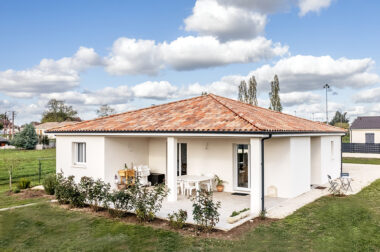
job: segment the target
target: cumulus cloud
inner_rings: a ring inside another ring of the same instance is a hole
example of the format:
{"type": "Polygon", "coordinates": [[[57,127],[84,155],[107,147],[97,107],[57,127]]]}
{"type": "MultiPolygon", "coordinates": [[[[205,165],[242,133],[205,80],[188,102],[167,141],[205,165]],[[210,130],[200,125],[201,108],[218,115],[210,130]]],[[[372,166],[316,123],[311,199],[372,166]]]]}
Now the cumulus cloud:
{"type": "Polygon", "coordinates": [[[236,7],[231,5],[222,5],[214,0],[198,0],[195,4],[192,15],[188,17],[184,20],[185,26],[185,30],[190,31],[194,31],[202,35],[208,35],[215,36],[221,40],[244,39],[250,39],[256,37],[264,30],[266,23],[266,16],[256,12],[251,12],[249,9],[236,7]]]}
{"type": "Polygon", "coordinates": [[[0,91],[10,96],[21,98],[31,97],[38,93],[59,92],[71,89],[79,85],[79,73],[92,66],[101,64],[101,59],[92,48],[80,47],[76,53],[71,57],[65,57],[58,60],[48,59],[42,59],[39,65],[29,69],[19,71],[10,69],[0,72],[0,91]]]}
{"type": "Polygon", "coordinates": [[[174,86],[167,81],[162,81],[156,82],[148,81],[134,86],[132,89],[133,92],[135,97],[139,98],[158,99],[158,100],[163,99],[168,99],[176,96],[176,93],[178,89],[176,86],[174,86]]]}
{"type": "Polygon", "coordinates": [[[287,106],[292,106],[302,104],[308,104],[319,103],[321,100],[321,96],[317,94],[310,92],[291,92],[289,93],[280,93],[280,96],[282,105],[287,106]]]}
{"type": "Polygon", "coordinates": [[[356,103],[371,103],[380,102],[380,87],[377,87],[375,88],[364,90],[354,95],[353,98],[356,103]]]}
{"type": "Polygon", "coordinates": [[[323,56],[319,57],[313,56],[299,55],[281,59],[273,65],[265,65],[251,72],[248,76],[254,75],[259,84],[262,89],[268,89],[270,82],[276,73],[280,80],[281,90],[285,92],[314,90],[321,89],[324,83],[328,82],[332,86],[339,88],[344,88],[348,87],[355,88],[369,86],[380,82],[380,75],[371,72],[374,64],[373,60],[369,58],[357,59],[350,59],[344,58],[334,59],[329,56],[323,56]]]}
{"type": "Polygon", "coordinates": [[[234,6],[247,9],[254,11],[258,11],[258,12],[267,14],[270,13],[277,11],[285,10],[289,8],[291,4],[297,2],[294,0],[217,0],[218,3],[222,5],[229,6],[234,6]]]}
{"type": "Polygon", "coordinates": [[[331,4],[332,0],[299,0],[299,1],[298,5],[300,9],[299,14],[301,16],[303,16],[310,12],[320,12],[321,9],[329,7],[331,4]]]}
{"type": "Polygon", "coordinates": [[[269,59],[278,56],[282,56],[288,52],[288,47],[275,43],[263,37],[259,37],[252,40],[241,40],[229,41],[224,43],[211,36],[202,36],[198,37],[190,36],[185,37],[180,37],[171,42],[156,43],[153,41],[141,40],[137,40],[126,38],[119,38],[114,44],[111,55],[105,60],[107,71],[112,74],[157,74],[164,66],[180,70],[190,70],[225,65],[235,63],[246,63],[269,59]],[[135,50],[131,50],[131,43],[133,48],[138,48],[135,50]]]}

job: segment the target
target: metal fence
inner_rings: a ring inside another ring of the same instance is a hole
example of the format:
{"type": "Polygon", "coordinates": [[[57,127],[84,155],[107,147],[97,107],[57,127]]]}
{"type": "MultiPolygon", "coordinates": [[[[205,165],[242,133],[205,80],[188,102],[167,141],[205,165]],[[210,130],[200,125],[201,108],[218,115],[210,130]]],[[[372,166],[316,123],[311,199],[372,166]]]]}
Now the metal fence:
{"type": "Polygon", "coordinates": [[[358,143],[342,143],[342,152],[351,153],[379,153],[380,155],[380,144],[359,143],[358,143]]]}
{"type": "Polygon", "coordinates": [[[34,185],[41,184],[44,178],[49,174],[54,174],[56,165],[55,162],[55,157],[47,157],[43,158],[17,159],[2,160],[0,163],[0,186],[3,187],[8,185],[13,184],[18,182],[20,178],[26,178],[30,180],[34,185]]]}

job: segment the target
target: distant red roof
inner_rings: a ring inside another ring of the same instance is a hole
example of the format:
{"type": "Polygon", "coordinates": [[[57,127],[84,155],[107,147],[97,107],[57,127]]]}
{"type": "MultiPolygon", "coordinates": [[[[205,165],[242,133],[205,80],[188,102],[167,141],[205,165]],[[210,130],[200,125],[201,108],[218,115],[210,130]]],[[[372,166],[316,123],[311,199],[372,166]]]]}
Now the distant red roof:
{"type": "Polygon", "coordinates": [[[221,132],[234,132],[238,133],[251,132],[333,132],[345,133],[344,129],[274,111],[247,104],[234,100],[212,94],[192,98],[150,107],[86,121],[49,130],[51,132],[111,132],[221,132]]]}

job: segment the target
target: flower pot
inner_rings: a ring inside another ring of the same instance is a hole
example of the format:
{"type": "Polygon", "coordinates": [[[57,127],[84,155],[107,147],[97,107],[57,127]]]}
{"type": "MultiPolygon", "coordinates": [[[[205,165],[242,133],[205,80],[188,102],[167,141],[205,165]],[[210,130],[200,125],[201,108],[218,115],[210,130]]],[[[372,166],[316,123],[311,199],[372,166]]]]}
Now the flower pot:
{"type": "Polygon", "coordinates": [[[224,185],[218,185],[216,186],[217,192],[223,192],[224,188],[224,185]]]}

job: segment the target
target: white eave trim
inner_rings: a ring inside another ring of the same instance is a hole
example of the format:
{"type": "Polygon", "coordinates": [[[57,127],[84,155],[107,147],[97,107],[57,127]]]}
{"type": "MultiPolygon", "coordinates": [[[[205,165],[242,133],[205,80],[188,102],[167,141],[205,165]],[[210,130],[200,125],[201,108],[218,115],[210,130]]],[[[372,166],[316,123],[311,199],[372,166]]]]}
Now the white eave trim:
{"type": "Polygon", "coordinates": [[[179,137],[213,137],[224,138],[224,137],[228,138],[232,137],[237,138],[261,138],[268,137],[271,133],[273,137],[292,137],[313,136],[342,136],[346,133],[302,133],[296,134],[276,133],[272,133],[268,132],[267,134],[250,134],[246,133],[242,134],[216,133],[161,133],[111,133],[113,132],[105,133],[92,133],[90,132],[76,133],[51,133],[57,136],[119,136],[142,137],[166,137],[170,136],[179,137]]]}

